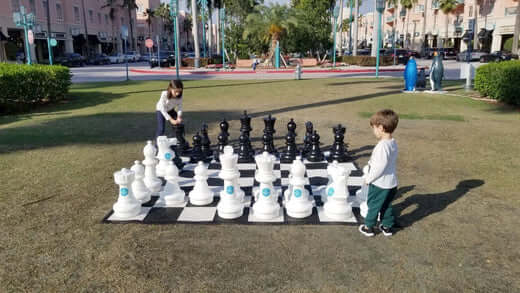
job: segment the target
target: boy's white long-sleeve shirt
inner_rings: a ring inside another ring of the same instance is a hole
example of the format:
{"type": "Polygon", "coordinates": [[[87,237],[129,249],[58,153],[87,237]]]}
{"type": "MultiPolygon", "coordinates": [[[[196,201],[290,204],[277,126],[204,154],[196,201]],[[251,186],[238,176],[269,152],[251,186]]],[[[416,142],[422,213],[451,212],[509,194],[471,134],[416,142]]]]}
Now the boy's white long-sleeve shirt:
{"type": "Polygon", "coordinates": [[[159,100],[156,105],[156,110],[161,112],[163,116],[166,120],[170,120],[171,116],[167,113],[170,111],[175,107],[177,106],[177,112],[178,116],[182,116],[182,97],[179,99],[176,98],[168,99],[167,95],[167,91],[163,91],[159,100]]]}
{"type": "Polygon", "coordinates": [[[395,188],[398,184],[396,169],[396,165],[398,154],[397,142],[393,139],[382,139],[378,142],[373,151],[370,159],[368,163],[368,174],[364,175],[366,184],[373,184],[379,188],[388,189],[395,188]]]}

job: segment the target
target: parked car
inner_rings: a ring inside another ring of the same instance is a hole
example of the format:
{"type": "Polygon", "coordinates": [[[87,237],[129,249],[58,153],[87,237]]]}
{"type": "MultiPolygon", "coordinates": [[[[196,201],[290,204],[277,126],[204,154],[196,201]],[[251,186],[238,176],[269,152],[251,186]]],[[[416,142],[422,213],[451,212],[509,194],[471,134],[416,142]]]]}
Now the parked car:
{"type": "Polygon", "coordinates": [[[414,50],[408,50],[409,57],[410,56],[412,56],[417,59],[418,58],[422,57],[421,56],[419,52],[414,50]]]}
{"type": "Polygon", "coordinates": [[[494,62],[507,61],[513,59],[518,59],[518,55],[505,51],[495,51],[495,52],[488,54],[482,55],[479,60],[480,62],[481,63],[494,62]]]}
{"type": "MultiPolygon", "coordinates": [[[[470,61],[479,61],[481,56],[489,54],[487,52],[473,51],[471,51],[471,54],[470,61]]],[[[457,54],[456,60],[460,62],[467,62],[467,50],[465,50],[457,54]]]]}
{"type": "Polygon", "coordinates": [[[94,54],[96,55],[89,56],[87,60],[88,65],[89,64],[98,65],[106,64],[110,64],[110,60],[108,56],[105,54],[94,54]]]}
{"type": "Polygon", "coordinates": [[[357,51],[357,55],[360,56],[367,56],[371,55],[371,50],[369,49],[358,49],[357,51]]]}
{"type": "Polygon", "coordinates": [[[185,58],[195,58],[195,53],[193,52],[183,52],[182,57],[185,58]]]}
{"type": "Polygon", "coordinates": [[[160,63],[161,67],[164,67],[175,66],[175,55],[173,51],[161,51],[159,55],[159,59],[158,61],[157,54],[153,55],[149,62],[151,67],[153,67],[158,66],[158,62],[160,59],[160,63]]]}
{"type": "MultiPolygon", "coordinates": [[[[407,63],[410,56],[410,52],[408,50],[404,49],[395,49],[395,54],[397,61],[398,64],[405,64],[407,63]]],[[[387,49],[384,53],[383,55],[386,56],[394,57],[394,49],[387,49]]]]}
{"type": "Polygon", "coordinates": [[[444,60],[451,59],[456,59],[457,55],[456,50],[453,48],[440,48],[434,47],[432,48],[425,48],[424,55],[423,57],[428,59],[432,59],[435,52],[437,52],[444,60]]]}
{"type": "Polygon", "coordinates": [[[77,66],[84,66],[86,63],[86,59],[81,55],[77,53],[65,53],[64,55],[56,57],[54,61],[54,63],[70,67],[77,66]]]}
{"type": "Polygon", "coordinates": [[[121,63],[124,62],[124,56],[122,54],[118,54],[116,53],[109,56],[108,57],[110,61],[110,63],[115,64],[121,63]]]}
{"type": "Polygon", "coordinates": [[[124,53],[124,57],[128,59],[128,62],[137,62],[141,58],[140,54],[134,51],[128,51],[125,55],[124,53]]]}

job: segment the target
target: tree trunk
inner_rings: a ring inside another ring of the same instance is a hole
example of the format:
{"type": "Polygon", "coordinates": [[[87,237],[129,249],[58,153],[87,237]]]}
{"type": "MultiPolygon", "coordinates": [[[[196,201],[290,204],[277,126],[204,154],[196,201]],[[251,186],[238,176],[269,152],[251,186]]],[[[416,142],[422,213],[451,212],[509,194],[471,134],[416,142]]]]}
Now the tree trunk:
{"type": "Polygon", "coordinates": [[[515,26],[514,30],[513,43],[512,51],[514,54],[518,54],[519,52],[518,48],[519,44],[520,30],[520,0],[517,0],[518,4],[517,5],[515,21],[515,26]]]}
{"type": "Polygon", "coordinates": [[[422,29],[422,34],[423,41],[421,47],[421,54],[424,54],[427,43],[426,31],[426,27],[428,16],[428,0],[425,0],[424,3],[424,17],[422,29]]]}
{"type": "Polygon", "coordinates": [[[359,0],[354,0],[355,2],[355,13],[354,18],[353,37],[354,41],[353,46],[353,50],[352,55],[357,56],[358,35],[358,24],[359,18],[358,20],[359,10],[359,0]]]}
{"type": "Polygon", "coordinates": [[[445,31],[445,35],[444,42],[441,43],[443,44],[442,48],[449,47],[447,46],[448,38],[449,22],[449,13],[446,13],[446,21],[445,26],[446,24],[445,31]]]}
{"type": "Polygon", "coordinates": [[[343,36],[343,10],[344,0],[340,0],[340,6],[339,17],[340,21],[339,22],[339,27],[338,31],[340,32],[339,37],[340,50],[338,55],[341,56],[342,56],[342,52],[343,36]]]}
{"type": "MultiPolygon", "coordinates": [[[[373,14],[374,19],[373,23],[374,25],[372,39],[372,46],[371,55],[372,57],[376,57],[378,44],[378,30],[379,18],[380,20],[379,14],[376,9],[373,14]]],[[[374,0],[374,7],[378,6],[377,5],[376,0],[374,0]]]]}
{"type": "Polygon", "coordinates": [[[216,42],[217,54],[219,54],[221,53],[221,49],[220,32],[220,27],[221,23],[220,16],[220,9],[217,9],[216,13],[217,17],[216,22],[217,20],[216,27],[216,33],[215,38],[216,42]]]}
{"type": "Polygon", "coordinates": [[[192,16],[192,30],[194,42],[195,60],[195,67],[199,67],[200,52],[199,45],[198,25],[197,14],[197,9],[196,0],[191,0],[192,16]]]}
{"type": "Polygon", "coordinates": [[[85,4],[84,0],[82,0],[82,9],[84,22],[85,38],[86,44],[86,48],[87,52],[85,57],[87,57],[88,56],[90,52],[89,47],[88,37],[87,22],[86,15],[85,4]]]}
{"type": "Polygon", "coordinates": [[[208,54],[210,58],[213,54],[212,55],[213,49],[213,33],[212,26],[213,28],[212,19],[212,10],[210,7],[208,10],[208,33],[207,31],[208,39],[208,54]]]}
{"type": "Polygon", "coordinates": [[[480,6],[478,2],[480,1],[477,1],[479,0],[475,1],[475,9],[474,11],[475,15],[474,19],[475,19],[474,27],[473,40],[473,50],[478,50],[478,22],[479,6],[480,6]]]}
{"type": "Polygon", "coordinates": [[[409,47],[408,33],[409,25],[409,19],[410,9],[407,9],[406,12],[406,20],[405,37],[405,42],[404,46],[407,50],[409,47]]]}
{"type": "Polygon", "coordinates": [[[132,9],[130,6],[126,9],[128,10],[129,22],[130,29],[130,33],[129,37],[131,38],[131,42],[132,50],[135,51],[136,49],[134,36],[133,29],[132,11],[132,9]]]}

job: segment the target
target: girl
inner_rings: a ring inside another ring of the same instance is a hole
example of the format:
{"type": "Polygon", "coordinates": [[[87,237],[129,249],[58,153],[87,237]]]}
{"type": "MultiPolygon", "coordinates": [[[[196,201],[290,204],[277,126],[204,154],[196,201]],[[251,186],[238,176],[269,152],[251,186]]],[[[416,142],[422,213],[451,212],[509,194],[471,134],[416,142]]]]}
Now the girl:
{"type": "Polygon", "coordinates": [[[182,122],[182,105],[183,83],[179,80],[171,80],[167,89],[167,90],[162,92],[159,100],[156,105],[157,128],[156,133],[156,137],[164,135],[165,131],[165,120],[169,121],[172,125],[176,125],[182,122]],[[175,107],[178,107],[176,112],[175,107]]]}

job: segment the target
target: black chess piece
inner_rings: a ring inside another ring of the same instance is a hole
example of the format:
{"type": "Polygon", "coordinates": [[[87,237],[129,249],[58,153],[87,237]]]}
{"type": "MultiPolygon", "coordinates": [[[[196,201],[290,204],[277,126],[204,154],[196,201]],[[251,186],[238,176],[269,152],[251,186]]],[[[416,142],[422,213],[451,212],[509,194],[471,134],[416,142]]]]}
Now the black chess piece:
{"type": "Polygon", "coordinates": [[[263,147],[262,152],[267,152],[274,155],[277,155],[277,151],[274,146],[273,136],[268,133],[265,133],[263,136],[263,147]]]}
{"type": "Polygon", "coordinates": [[[173,159],[174,164],[176,165],[179,170],[181,170],[184,166],[185,165],[182,161],[181,157],[180,156],[179,150],[179,146],[178,144],[170,147],[170,148],[174,153],[175,155],[173,159]]]}
{"type": "Polygon", "coordinates": [[[319,162],[324,160],[324,156],[320,148],[320,137],[316,130],[314,131],[311,137],[311,148],[309,152],[306,157],[308,161],[313,162],[319,162]]]}
{"type": "Polygon", "coordinates": [[[202,150],[202,138],[199,134],[198,131],[193,137],[193,145],[190,158],[190,162],[192,163],[196,163],[200,161],[205,161],[207,160],[205,155],[203,151],[202,150]]]}
{"type": "Polygon", "coordinates": [[[252,151],[249,146],[250,144],[249,136],[244,132],[240,134],[239,141],[238,162],[239,163],[252,163],[254,162],[254,158],[252,152],[252,151]]]}
{"type": "Polygon", "coordinates": [[[295,138],[297,136],[296,132],[296,128],[297,126],[292,117],[287,125],[288,133],[292,134],[295,138]]]}
{"type": "Polygon", "coordinates": [[[274,127],[276,120],[276,118],[271,116],[271,114],[269,114],[268,117],[264,118],[264,121],[265,127],[263,132],[269,134],[274,137],[274,133],[276,132],[274,127]]]}
{"type": "Polygon", "coordinates": [[[339,124],[335,127],[333,127],[334,138],[334,142],[332,146],[331,153],[328,159],[330,161],[347,162],[348,158],[346,151],[344,140],[345,133],[347,129],[340,124],[339,124]]]}
{"type": "Polygon", "coordinates": [[[211,152],[211,142],[208,135],[208,129],[207,131],[208,126],[205,124],[203,124],[203,126],[201,130],[202,136],[202,142],[201,140],[202,148],[201,146],[202,151],[206,157],[210,157],[212,153],[211,152]]]}
{"type": "Polygon", "coordinates": [[[297,147],[296,145],[295,134],[288,132],[286,136],[286,147],[284,151],[281,155],[280,158],[280,162],[283,163],[292,163],[294,159],[295,160],[298,153],[297,147]]]}
{"type": "Polygon", "coordinates": [[[252,131],[251,124],[251,118],[252,117],[248,116],[247,111],[244,110],[244,114],[243,115],[240,119],[241,121],[241,125],[240,132],[243,133],[247,134],[247,136],[249,136],[251,131],[252,131]]]}
{"type": "Polygon", "coordinates": [[[229,137],[229,124],[224,117],[224,120],[220,122],[219,127],[220,125],[221,134],[226,135],[224,136],[229,137]]]}
{"type": "Polygon", "coordinates": [[[180,123],[174,126],[175,134],[177,141],[177,150],[181,155],[185,155],[188,151],[190,146],[189,145],[185,138],[185,127],[183,123],[180,123]]]}
{"type": "Polygon", "coordinates": [[[218,144],[217,142],[217,147],[214,153],[214,157],[216,161],[219,161],[219,155],[223,153],[224,149],[225,146],[228,145],[228,138],[224,133],[220,133],[218,137],[217,138],[218,144]]]}
{"type": "Polygon", "coordinates": [[[311,149],[311,139],[313,132],[313,126],[312,122],[308,121],[305,124],[306,128],[306,132],[304,138],[304,143],[302,151],[302,156],[306,156],[309,152],[311,149]]]}

